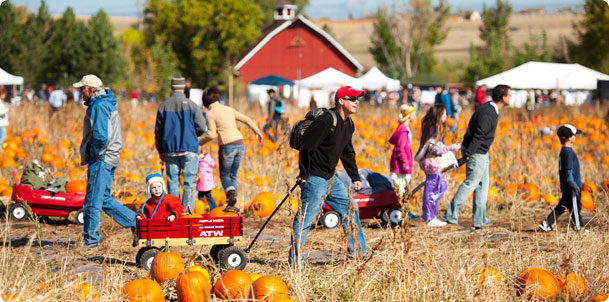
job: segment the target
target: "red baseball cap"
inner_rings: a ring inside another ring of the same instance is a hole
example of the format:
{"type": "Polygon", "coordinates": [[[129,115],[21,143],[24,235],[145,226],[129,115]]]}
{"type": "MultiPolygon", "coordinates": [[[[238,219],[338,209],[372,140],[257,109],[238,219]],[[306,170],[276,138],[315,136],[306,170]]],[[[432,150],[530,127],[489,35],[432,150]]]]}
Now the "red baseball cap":
{"type": "Polygon", "coordinates": [[[364,91],[362,90],[357,90],[355,89],[350,86],[341,86],[336,92],[335,97],[335,101],[336,101],[346,96],[355,97],[360,97],[364,95],[364,91]]]}

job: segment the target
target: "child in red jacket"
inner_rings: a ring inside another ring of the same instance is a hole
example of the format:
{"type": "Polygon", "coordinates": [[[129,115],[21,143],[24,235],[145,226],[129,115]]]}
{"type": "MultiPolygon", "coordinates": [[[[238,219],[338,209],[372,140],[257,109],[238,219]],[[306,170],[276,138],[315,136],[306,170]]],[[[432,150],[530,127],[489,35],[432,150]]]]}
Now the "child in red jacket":
{"type": "Polygon", "coordinates": [[[165,184],[162,176],[158,173],[154,173],[146,176],[146,182],[148,190],[148,195],[142,208],[142,212],[137,215],[138,220],[143,218],[150,219],[164,219],[169,222],[173,222],[175,218],[181,217],[184,209],[179,198],[175,196],[165,193],[165,184]]]}

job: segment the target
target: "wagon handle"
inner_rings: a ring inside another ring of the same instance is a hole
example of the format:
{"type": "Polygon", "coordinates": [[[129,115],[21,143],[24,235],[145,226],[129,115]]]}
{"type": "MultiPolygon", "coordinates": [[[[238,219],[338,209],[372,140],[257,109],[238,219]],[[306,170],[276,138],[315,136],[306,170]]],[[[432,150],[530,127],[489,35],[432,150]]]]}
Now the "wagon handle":
{"type": "Polygon", "coordinates": [[[268,223],[272,218],[275,214],[285,202],[288,198],[290,194],[291,193],[292,193],[301,182],[299,178],[290,190],[288,194],[286,194],[284,198],[267,219],[262,226],[252,241],[249,245],[244,251],[249,254],[251,248],[257,240],[268,223]]]}
{"type": "Polygon", "coordinates": [[[13,172],[14,182],[16,186],[17,184],[17,177],[16,172],[13,168],[12,174],[13,172]]]}

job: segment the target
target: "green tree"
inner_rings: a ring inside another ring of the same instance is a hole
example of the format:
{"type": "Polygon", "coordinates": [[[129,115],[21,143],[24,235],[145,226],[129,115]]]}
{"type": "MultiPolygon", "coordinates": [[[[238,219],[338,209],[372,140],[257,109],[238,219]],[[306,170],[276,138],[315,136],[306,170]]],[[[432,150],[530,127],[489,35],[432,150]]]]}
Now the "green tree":
{"type": "Polygon", "coordinates": [[[586,0],[584,6],[584,16],[582,20],[579,24],[573,24],[576,31],[577,41],[567,41],[569,52],[569,61],[577,62],[605,73],[609,73],[609,5],[603,1],[598,0],[586,0]]]}
{"type": "Polygon", "coordinates": [[[547,43],[547,35],[544,29],[541,34],[537,35],[532,33],[529,34],[529,38],[527,42],[525,42],[521,48],[514,48],[514,52],[512,56],[512,65],[517,66],[525,63],[530,61],[547,62],[552,62],[553,60],[552,52],[547,43]]]}
{"type": "Polygon", "coordinates": [[[18,63],[20,64],[19,70],[20,75],[24,76],[26,82],[34,85],[34,87],[38,87],[44,82],[44,71],[46,63],[46,54],[50,43],[54,21],[48,11],[48,7],[43,0],[36,14],[28,14],[26,22],[20,36],[20,41],[18,47],[20,55],[18,63]]]}
{"type": "Polygon", "coordinates": [[[510,41],[507,34],[509,18],[512,11],[511,5],[506,1],[500,0],[496,0],[496,6],[491,8],[483,7],[482,20],[482,24],[479,29],[480,31],[480,37],[484,43],[482,47],[476,47],[470,44],[470,59],[463,78],[463,81],[470,84],[477,80],[503,71],[512,66],[509,59],[510,41]]]}
{"type": "MultiPolygon", "coordinates": [[[[102,9],[88,21],[88,30],[85,36],[84,48],[88,62],[84,62],[88,72],[82,71],[83,74],[92,73],[97,75],[107,84],[115,83],[123,79],[125,72],[125,62],[119,48],[119,42],[117,38],[113,36],[113,27],[106,13],[102,9]]],[[[82,75],[76,75],[79,79],[82,75]]]]}
{"type": "Polygon", "coordinates": [[[160,0],[150,0],[145,11],[146,38],[149,46],[156,38],[162,44],[168,43],[177,62],[178,69],[196,85],[201,86],[222,83],[238,55],[258,37],[260,32],[261,16],[257,5],[247,0],[176,0],[171,2],[160,0]]]}
{"type": "MultiPolygon", "coordinates": [[[[274,5],[277,4],[278,0],[255,0],[254,2],[259,6],[259,10],[262,17],[263,24],[269,23],[273,21],[274,11],[274,5]]],[[[290,2],[297,6],[297,14],[302,12],[309,2],[309,0],[295,0],[290,2]]]]}
{"type": "Polygon", "coordinates": [[[2,45],[0,48],[0,67],[10,73],[16,73],[20,71],[17,65],[18,57],[19,53],[18,52],[20,40],[19,37],[23,30],[23,25],[18,22],[17,11],[12,3],[8,2],[0,6],[0,41],[2,41],[2,45]]]}
{"type": "Polygon", "coordinates": [[[405,77],[404,60],[402,49],[397,43],[394,34],[397,30],[397,20],[389,14],[387,8],[382,7],[377,10],[375,23],[373,25],[373,33],[371,36],[371,46],[369,47],[369,51],[372,55],[379,68],[390,77],[401,79],[405,77]]]}

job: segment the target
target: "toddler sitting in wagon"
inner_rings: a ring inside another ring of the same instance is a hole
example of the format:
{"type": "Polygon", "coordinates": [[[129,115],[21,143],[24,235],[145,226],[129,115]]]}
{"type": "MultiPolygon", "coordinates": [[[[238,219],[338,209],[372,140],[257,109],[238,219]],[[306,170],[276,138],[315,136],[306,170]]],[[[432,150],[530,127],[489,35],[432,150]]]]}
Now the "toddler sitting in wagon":
{"type": "Polygon", "coordinates": [[[184,209],[179,198],[175,196],[166,193],[164,181],[161,174],[157,173],[154,173],[147,176],[146,179],[148,194],[145,202],[140,213],[137,214],[137,219],[164,219],[169,222],[173,222],[175,218],[181,217],[184,209]]]}

